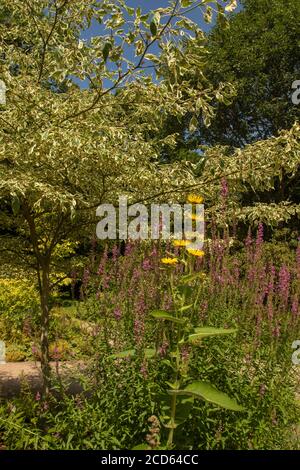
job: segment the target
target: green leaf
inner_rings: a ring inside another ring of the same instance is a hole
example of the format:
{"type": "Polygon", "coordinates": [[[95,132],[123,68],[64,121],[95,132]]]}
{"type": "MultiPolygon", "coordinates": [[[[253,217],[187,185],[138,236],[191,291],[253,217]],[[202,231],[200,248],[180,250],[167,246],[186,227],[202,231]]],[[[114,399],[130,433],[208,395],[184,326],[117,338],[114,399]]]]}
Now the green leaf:
{"type": "MultiPolygon", "coordinates": [[[[122,358],[131,357],[135,356],[137,352],[136,351],[135,349],[130,349],[132,350],[127,350],[111,355],[110,358],[122,358]]],[[[152,348],[147,348],[149,349],[145,349],[144,352],[146,358],[151,358],[155,356],[156,352],[156,350],[152,348]]]]}
{"type": "Polygon", "coordinates": [[[188,7],[193,4],[192,0],[181,0],[181,3],[182,7],[186,8],[187,7],[188,7]]]}
{"type": "Polygon", "coordinates": [[[212,327],[206,326],[208,327],[197,327],[195,328],[195,332],[200,333],[207,335],[213,335],[237,333],[235,332],[239,331],[235,328],[222,328],[212,327]]]}
{"type": "Polygon", "coordinates": [[[148,14],[144,14],[146,15],[142,15],[140,18],[140,21],[144,23],[145,25],[147,21],[149,17],[149,16],[148,14]]]}
{"type": "Polygon", "coordinates": [[[148,348],[150,349],[145,349],[145,357],[147,358],[151,358],[155,356],[156,354],[156,350],[154,349],[152,349],[148,348]]]}
{"type": "Polygon", "coordinates": [[[168,312],[161,310],[155,310],[150,313],[150,315],[154,318],[162,320],[172,321],[172,322],[181,324],[185,323],[185,319],[182,319],[174,317],[173,315],[168,312]]]}
{"type": "Polygon", "coordinates": [[[157,34],[157,29],[158,31],[157,25],[153,20],[150,24],[150,29],[152,36],[156,36],[157,34]]]}
{"type": "Polygon", "coordinates": [[[128,6],[125,6],[125,8],[128,14],[132,16],[133,14],[134,16],[135,9],[128,6]]]}
{"type": "Polygon", "coordinates": [[[193,396],[195,398],[201,398],[208,402],[213,403],[223,408],[228,409],[234,411],[241,411],[245,409],[242,406],[238,404],[236,400],[231,398],[226,394],[216,389],[214,386],[207,382],[203,381],[197,381],[190,384],[183,390],[181,394],[185,394],[193,396]]]}
{"type": "Polygon", "coordinates": [[[180,295],[182,296],[184,295],[186,300],[191,298],[192,294],[193,294],[193,290],[190,286],[184,285],[180,285],[176,287],[180,295]]]}
{"type": "Polygon", "coordinates": [[[123,358],[135,356],[136,352],[133,348],[132,350],[127,350],[117,353],[114,354],[109,357],[111,358],[123,358]]]}
{"type": "Polygon", "coordinates": [[[204,15],[204,19],[207,23],[211,23],[213,16],[213,11],[211,7],[209,6],[208,6],[204,15]]]}
{"type": "Polygon", "coordinates": [[[229,12],[233,12],[237,7],[237,0],[230,0],[228,5],[225,6],[225,11],[229,12]]]}
{"type": "Polygon", "coordinates": [[[159,63],[159,58],[154,54],[146,54],[145,57],[145,59],[151,61],[155,63],[159,63]]]}
{"type": "Polygon", "coordinates": [[[171,428],[175,428],[183,423],[188,419],[192,408],[194,403],[194,398],[190,397],[178,396],[176,400],[177,401],[175,422],[174,426],[171,422],[171,399],[170,395],[166,394],[162,394],[158,396],[161,411],[160,418],[165,428],[169,429],[171,428]]]}
{"type": "Polygon", "coordinates": [[[160,14],[157,10],[154,15],[153,20],[157,26],[159,25],[160,21],[160,14]]]}
{"type": "Polygon", "coordinates": [[[194,404],[194,397],[187,397],[189,398],[183,397],[179,397],[178,400],[179,404],[178,402],[176,408],[176,412],[175,423],[178,425],[183,424],[189,417],[194,404]]]}
{"type": "Polygon", "coordinates": [[[20,207],[20,201],[17,195],[14,195],[12,198],[12,210],[14,215],[17,215],[19,213],[20,207]]]}
{"type": "Polygon", "coordinates": [[[179,312],[183,312],[189,310],[192,306],[193,308],[193,304],[189,304],[191,305],[186,305],[178,309],[179,312]]]}
{"type": "Polygon", "coordinates": [[[189,126],[189,132],[192,133],[196,131],[198,127],[199,123],[198,119],[195,115],[191,118],[189,126]]]}
{"type": "Polygon", "coordinates": [[[164,359],[160,361],[161,364],[166,366],[170,368],[174,371],[176,371],[176,367],[174,365],[171,361],[167,359],[164,359]]]}
{"type": "Polygon", "coordinates": [[[206,337],[213,336],[217,336],[221,335],[232,334],[237,332],[237,329],[232,329],[234,328],[228,329],[221,328],[207,327],[198,327],[200,328],[195,328],[195,333],[189,335],[189,337],[188,341],[191,343],[195,343],[202,339],[206,337]]]}
{"type": "Polygon", "coordinates": [[[160,14],[159,12],[155,12],[153,19],[150,24],[150,29],[152,36],[156,36],[158,31],[158,27],[160,22],[160,14]]]}
{"type": "Polygon", "coordinates": [[[110,50],[111,52],[112,47],[111,43],[107,42],[104,46],[102,52],[104,61],[106,62],[109,56],[110,50]]]}
{"type": "Polygon", "coordinates": [[[166,384],[173,390],[178,390],[179,386],[179,381],[176,381],[173,383],[166,381],[166,384]]]}
{"type": "Polygon", "coordinates": [[[183,284],[188,283],[197,279],[200,278],[204,279],[207,276],[203,273],[201,272],[199,273],[191,274],[183,276],[182,275],[181,281],[183,284]]]}
{"type": "Polygon", "coordinates": [[[132,448],[132,450],[151,450],[151,447],[145,443],[141,444],[140,444],[132,448]]]}

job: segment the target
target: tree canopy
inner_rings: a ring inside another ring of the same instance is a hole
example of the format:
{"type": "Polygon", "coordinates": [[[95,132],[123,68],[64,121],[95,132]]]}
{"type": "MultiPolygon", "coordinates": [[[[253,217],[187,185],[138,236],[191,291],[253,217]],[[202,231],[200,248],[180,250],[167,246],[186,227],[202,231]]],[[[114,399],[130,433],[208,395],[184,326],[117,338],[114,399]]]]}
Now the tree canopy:
{"type": "Polygon", "coordinates": [[[207,63],[206,75],[213,83],[222,82],[232,82],[236,89],[236,95],[229,106],[220,103],[212,125],[209,129],[202,125],[199,134],[200,141],[209,145],[222,144],[240,147],[257,140],[265,139],[278,134],[281,130],[290,128],[299,117],[299,106],[295,106],[291,101],[292,89],[292,84],[299,74],[300,68],[299,36],[300,30],[300,13],[298,4],[292,0],[274,0],[270,2],[266,0],[244,0],[242,3],[244,8],[230,19],[226,28],[219,22],[208,37],[208,49],[211,57],[207,63]]]}
{"type": "MultiPolygon", "coordinates": [[[[159,157],[165,145],[174,145],[175,140],[173,131],[162,137],[158,133],[170,112],[177,117],[201,112],[205,117],[212,113],[206,103],[214,98],[222,99],[222,86],[190,86],[189,80],[182,83],[167,78],[157,81],[148,71],[154,60],[178,67],[178,54],[186,40],[203,34],[197,25],[187,18],[186,14],[196,6],[201,15],[210,11],[208,2],[172,1],[167,8],[161,8],[144,15],[141,10],[129,8],[123,0],[112,1],[28,0],[22,1],[12,0],[8,5],[0,5],[0,71],[7,88],[7,104],[1,107],[0,193],[2,240],[1,251],[9,261],[27,262],[37,273],[42,309],[41,332],[42,362],[45,384],[49,375],[48,343],[50,276],[55,267],[57,245],[73,236],[78,238],[84,229],[94,223],[96,207],[103,201],[115,202],[120,193],[129,195],[132,200],[154,198],[160,194],[176,192],[187,185],[195,182],[194,174],[185,162],[172,165],[161,165],[159,157]],[[102,35],[83,41],[80,33],[90,27],[92,20],[101,26],[102,35]],[[74,83],[75,79],[89,81],[90,87],[84,91],[74,83]],[[149,55],[154,44],[159,45],[158,53],[149,55]],[[128,48],[132,52],[133,60],[128,60],[128,48]]],[[[191,68],[196,55],[185,57],[181,54],[182,67],[191,68]]],[[[213,2],[218,14],[222,14],[217,2],[213,2]]],[[[226,6],[233,10],[235,3],[231,1],[226,6]]]]}

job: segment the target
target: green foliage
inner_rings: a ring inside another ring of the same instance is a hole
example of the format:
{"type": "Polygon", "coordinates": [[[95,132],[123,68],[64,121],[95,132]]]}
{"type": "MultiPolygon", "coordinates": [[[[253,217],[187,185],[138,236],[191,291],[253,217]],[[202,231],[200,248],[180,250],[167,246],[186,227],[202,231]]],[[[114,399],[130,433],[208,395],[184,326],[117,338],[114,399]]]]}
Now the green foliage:
{"type": "Polygon", "coordinates": [[[26,329],[29,330],[29,334],[34,332],[37,326],[40,313],[39,298],[36,288],[29,281],[16,279],[0,279],[0,333],[1,339],[11,342],[23,340],[28,334],[26,336],[26,329]]]}
{"type": "MultiPolygon", "coordinates": [[[[167,444],[167,448],[172,448],[174,444],[174,432],[181,423],[188,419],[193,410],[193,402],[178,400],[179,396],[188,397],[195,399],[201,399],[227,409],[235,411],[242,411],[245,409],[234,400],[224,393],[219,391],[208,382],[196,380],[191,382],[193,377],[190,373],[189,368],[192,352],[187,345],[199,344],[205,337],[210,337],[231,334],[237,331],[233,329],[228,330],[209,327],[195,328],[190,323],[190,315],[185,313],[189,311],[193,305],[185,305],[188,300],[188,288],[186,282],[193,282],[198,276],[198,293],[201,289],[200,272],[195,276],[193,255],[188,254],[186,259],[180,257],[179,261],[185,265],[186,271],[183,276],[185,284],[180,284],[180,277],[177,285],[174,285],[174,276],[172,270],[170,272],[170,293],[173,299],[174,316],[167,312],[159,311],[151,312],[154,318],[169,322],[176,323],[171,330],[164,327],[164,334],[169,337],[169,349],[168,353],[164,359],[172,371],[171,377],[166,381],[167,393],[171,395],[169,405],[168,419],[166,422],[166,411],[164,411],[164,426],[169,430],[167,444]],[[182,413],[185,418],[182,420],[182,413]],[[181,415],[181,419],[176,418],[181,415]]],[[[195,253],[195,256],[201,256],[204,254],[199,250],[199,254],[195,253]]]]}
{"type": "Polygon", "coordinates": [[[264,140],[278,133],[282,129],[288,129],[300,118],[299,107],[294,105],[291,100],[292,84],[297,78],[297,71],[300,66],[299,44],[300,24],[300,15],[297,2],[290,0],[244,0],[242,11],[230,17],[226,28],[220,22],[208,36],[208,48],[210,56],[205,73],[213,83],[230,82],[234,84],[237,93],[229,105],[218,103],[216,116],[209,129],[202,125],[199,129],[199,139],[201,143],[212,145],[228,145],[232,147],[242,147],[246,144],[259,140],[264,140]]]}
{"type": "MultiPolygon", "coordinates": [[[[202,449],[258,449],[262,450],[273,449],[294,449],[299,447],[294,428],[300,418],[300,409],[295,400],[294,394],[297,370],[291,372],[289,343],[280,356],[273,355],[271,350],[266,345],[258,349],[249,356],[247,350],[249,346],[250,339],[243,344],[244,334],[239,334],[235,342],[229,337],[225,341],[212,342],[202,345],[199,354],[195,354],[192,364],[192,371],[202,377],[205,381],[209,380],[215,383],[217,387],[232,396],[236,396],[235,391],[238,390],[239,400],[245,407],[246,413],[229,413],[224,410],[218,409],[209,405],[199,406],[195,409],[189,425],[184,425],[179,436],[180,448],[186,448],[192,442],[193,448],[202,449]],[[217,354],[218,360],[214,360],[217,354]]],[[[221,316],[221,322],[234,316],[233,310],[228,312],[216,310],[214,314],[216,321],[221,316]]]]}
{"type": "MultiPolygon", "coordinates": [[[[226,19],[221,18],[206,37],[200,36],[194,41],[189,41],[185,47],[185,55],[192,55],[202,63],[203,74],[210,85],[219,86],[220,93],[207,104],[215,111],[210,120],[200,115],[196,119],[189,114],[179,120],[170,113],[165,129],[174,128],[177,132],[177,145],[163,156],[169,161],[188,161],[197,180],[197,186],[206,195],[206,206],[212,206],[212,214],[216,208],[224,222],[222,202],[220,198],[220,182],[226,179],[229,189],[228,202],[231,207],[226,222],[229,226],[234,221],[253,224],[262,221],[271,227],[284,226],[289,223],[295,228],[299,228],[299,125],[299,106],[292,103],[292,84],[296,80],[300,64],[299,48],[300,20],[298,5],[292,0],[248,0],[244,0],[242,10],[226,19]],[[278,149],[273,154],[274,143],[278,149]]],[[[197,67],[184,70],[179,79],[182,83],[187,79],[192,87],[198,85],[200,79],[197,67]]],[[[161,73],[166,76],[172,75],[172,68],[166,66],[161,73]]]]}
{"type": "Polygon", "coordinates": [[[88,392],[88,398],[83,395],[71,397],[65,396],[59,398],[49,397],[47,402],[37,401],[27,392],[18,399],[0,406],[0,435],[10,449],[58,449],[62,450],[89,449],[118,449],[132,447],[132,443],[140,440],[147,430],[145,423],[148,416],[152,415],[153,403],[147,384],[137,370],[135,362],[127,363],[127,367],[121,367],[106,359],[98,359],[97,368],[94,372],[94,384],[88,392]]]}
{"type": "MultiPolygon", "coordinates": [[[[6,353],[5,358],[6,362],[20,362],[26,360],[30,357],[29,346],[30,344],[27,338],[23,336],[22,341],[21,339],[19,343],[15,343],[7,342],[6,345],[6,353]]],[[[1,337],[4,337],[4,335],[1,334],[1,337]]],[[[18,338],[19,340],[19,335],[18,338]]]]}
{"type": "MultiPolygon", "coordinates": [[[[299,333],[299,260],[295,262],[298,233],[293,228],[300,215],[298,186],[300,158],[298,108],[291,103],[291,86],[299,60],[299,11],[294,1],[243,0],[244,10],[225,21],[219,2],[172,1],[168,6],[145,14],[120,0],[60,2],[12,0],[7,7],[0,6],[0,73],[7,86],[7,105],[1,108],[0,192],[1,262],[4,274],[24,270],[36,273],[43,302],[41,313],[37,291],[29,281],[0,279],[0,338],[7,341],[7,357],[11,362],[31,358],[32,341],[37,342],[37,332],[43,339],[34,356],[46,366],[50,358],[56,362],[82,358],[89,365],[81,379],[84,393],[69,397],[66,384],[53,382],[52,393],[34,398],[24,383],[21,398],[0,402],[0,440],[10,449],[126,449],[130,448],[223,449],[278,449],[299,447],[295,432],[300,416],[295,394],[299,385],[291,361],[291,343],[299,333]],[[120,194],[128,196],[130,201],[182,201],[187,190],[202,189],[207,205],[206,219],[214,219],[206,247],[208,261],[196,260],[187,252],[175,266],[161,269],[159,251],[146,244],[128,256],[115,256],[107,246],[101,270],[96,266],[97,250],[93,249],[86,266],[86,246],[95,227],[95,208],[103,202],[116,203],[120,194]],[[246,228],[263,220],[276,240],[261,246],[261,240],[250,240],[247,249],[241,251],[239,239],[228,237],[231,225],[246,228]],[[207,38],[187,13],[196,7],[206,22],[212,22],[215,10],[219,11],[217,25],[207,38]],[[77,282],[81,282],[80,301],[66,307],[59,304],[60,291],[77,282]],[[87,41],[78,38],[94,21],[101,26],[101,34],[87,41]],[[78,88],[79,80],[89,81],[88,90],[78,88]],[[85,269],[83,282],[78,275],[85,269]],[[150,66],[157,75],[147,73],[150,66]]],[[[235,10],[237,1],[223,2],[227,13],[235,10]]]]}
{"type": "MultiPolygon", "coordinates": [[[[57,276],[67,277],[73,266],[69,259],[57,259],[57,247],[91,236],[90,227],[95,227],[96,219],[95,208],[103,202],[116,202],[120,194],[129,195],[131,200],[155,198],[161,187],[180,186],[195,182],[186,165],[162,166],[159,157],[165,145],[172,146],[175,141],[173,130],[163,137],[158,134],[169,112],[178,117],[202,112],[208,123],[213,113],[213,108],[209,103],[219,90],[209,86],[203,97],[201,82],[197,88],[165,78],[158,81],[160,66],[166,62],[181,67],[173,41],[181,50],[190,33],[201,35],[200,27],[186,17],[186,9],[180,1],[171,1],[166,8],[160,8],[142,16],[142,10],[128,8],[125,1],[93,0],[88,4],[83,0],[73,2],[66,0],[61,3],[44,0],[35,0],[31,3],[12,0],[8,7],[0,7],[0,73],[8,89],[6,105],[1,109],[0,156],[0,223],[3,228],[1,258],[8,264],[24,265],[37,275],[41,297],[41,355],[44,383],[49,382],[49,358],[48,331],[51,291],[60,281],[57,276]],[[92,21],[100,26],[101,34],[86,40],[78,39],[91,25],[92,21]],[[154,58],[158,77],[149,75],[148,66],[152,67],[154,58]],[[76,83],[86,79],[90,86],[84,91],[76,83]],[[157,53],[148,56],[155,45],[157,53]],[[185,21],[184,29],[179,23],[185,21]]],[[[194,54],[189,57],[181,55],[182,68],[188,69],[195,60],[194,54]]],[[[201,7],[198,11],[204,14],[207,9],[201,7]]]]}
{"type": "Polygon", "coordinates": [[[213,386],[210,383],[202,381],[196,381],[186,386],[183,390],[178,393],[181,395],[186,395],[191,396],[195,398],[199,398],[203,399],[208,402],[229,410],[236,411],[242,411],[245,409],[237,403],[234,399],[230,398],[224,393],[219,391],[213,386]]]}
{"type": "Polygon", "coordinates": [[[295,225],[299,219],[300,210],[297,198],[293,202],[289,188],[293,186],[298,177],[300,161],[299,130],[299,124],[296,123],[289,131],[282,131],[279,136],[248,145],[242,150],[238,149],[232,152],[227,148],[218,147],[207,149],[205,161],[199,179],[199,186],[207,196],[208,207],[206,213],[215,217],[221,226],[225,224],[232,225],[233,221],[247,225],[257,225],[260,221],[274,229],[288,223],[295,225]],[[225,210],[221,184],[222,179],[227,188],[226,206],[225,210]],[[277,190],[281,186],[287,189],[284,191],[277,190]]]}

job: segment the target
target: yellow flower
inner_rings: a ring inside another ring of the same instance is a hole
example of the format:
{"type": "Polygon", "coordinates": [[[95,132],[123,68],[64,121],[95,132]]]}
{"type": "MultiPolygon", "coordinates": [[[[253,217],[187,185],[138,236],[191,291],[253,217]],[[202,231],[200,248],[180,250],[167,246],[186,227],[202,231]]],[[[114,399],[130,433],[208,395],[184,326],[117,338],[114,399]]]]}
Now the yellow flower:
{"type": "Polygon", "coordinates": [[[187,200],[189,203],[200,204],[203,202],[203,197],[199,196],[195,194],[190,194],[189,196],[188,194],[187,200]]]}
{"type": "Polygon", "coordinates": [[[164,264],[169,265],[173,265],[177,264],[178,260],[177,258],[162,258],[161,261],[164,264]]]}
{"type": "Polygon", "coordinates": [[[192,219],[190,220],[196,221],[200,221],[204,222],[204,218],[203,216],[199,216],[195,214],[190,214],[190,216],[188,216],[192,219]]]}
{"type": "Polygon", "coordinates": [[[198,232],[190,231],[186,231],[185,234],[185,238],[186,236],[187,240],[195,240],[204,242],[204,234],[202,234],[198,232]]]}
{"type": "Polygon", "coordinates": [[[205,253],[203,252],[205,251],[189,248],[187,248],[188,253],[194,256],[199,257],[203,257],[205,253]]]}
{"type": "Polygon", "coordinates": [[[177,247],[184,247],[188,246],[191,242],[190,240],[174,240],[173,243],[174,246],[177,247]]]}

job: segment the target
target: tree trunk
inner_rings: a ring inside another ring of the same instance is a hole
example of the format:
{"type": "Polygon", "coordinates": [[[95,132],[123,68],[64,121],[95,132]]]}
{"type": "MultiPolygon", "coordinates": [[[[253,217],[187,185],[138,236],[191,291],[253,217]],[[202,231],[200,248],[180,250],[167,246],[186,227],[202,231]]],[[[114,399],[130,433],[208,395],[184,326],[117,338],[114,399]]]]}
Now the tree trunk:
{"type": "Polygon", "coordinates": [[[48,338],[49,326],[49,296],[50,292],[49,283],[49,262],[47,261],[41,264],[40,288],[41,308],[41,367],[43,379],[43,394],[46,395],[49,393],[51,377],[51,371],[49,361],[49,342],[48,338]]]}
{"type": "Polygon", "coordinates": [[[50,288],[49,277],[50,265],[51,251],[41,253],[39,246],[39,238],[36,229],[34,216],[26,200],[24,200],[22,209],[24,217],[27,222],[29,227],[31,240],[36,260],[36,265],[39,288],[41,308],[41,366],[43,382],[43,394],[46,395],[49,393],[51,376],[51,371],[49,361],[49,344],[48,340],[49,324],[49,306],[50,288]]]}

